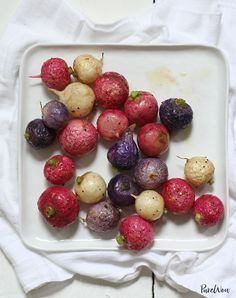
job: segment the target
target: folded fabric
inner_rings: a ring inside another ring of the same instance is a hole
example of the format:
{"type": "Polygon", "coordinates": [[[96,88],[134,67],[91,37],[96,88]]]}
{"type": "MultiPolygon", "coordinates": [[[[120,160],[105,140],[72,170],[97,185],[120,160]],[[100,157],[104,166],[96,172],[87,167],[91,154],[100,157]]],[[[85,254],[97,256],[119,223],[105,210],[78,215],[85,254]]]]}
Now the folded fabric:
{"type": "MultiPolygon", "coordinates": [[[[231,1],[197,0],[158,0],[157,4],[139,16],[127,18],[108,25],[101,25],[95,24],[80,12],[74,10],[61,0],[22,0],[17,10],[0,42],[0,57],[1,61],[0,70],[0,132],[1,140],[0,153],[2,157],[2,170],[0,174],[0,185],[1,189],[0,208],[4,216],[0,220],[0,247],[12,263],[23,288],[27,292],[48,282],[65,280],[71,278],[76,273],[96,278],[117,282],[122,282],[130,280],[136,277],[143,266],[149,267],[155,274],[158,279],[167,281],[170,285],[181,291],[190,290],[201,293],[201,285],[207,284],[210,289],[219,284],[224,288],[230,289],[226,297],[234,297],[236,293],[236,286],[232,279],[236,273],[236,260],[234,256],[236,245],[236,202],[236,173],[234,165],[236,161],[235,146],[236,80],[235,41],[234,33],[236,28],[236,5],[231,1]],[[22,55],[26,48],[38,42],[92,42],[143,43],[178,42],[204,43],[217,45],[226,52],[230,63],[231,79],[230,88],[229,133],[230,182],[231,214],[229,232],[225,243],[220,247],[209,252],[159,252],[147,251],[139,253],[112,251],[105,251],[101,253],[94,251],[86,252],[46,253],[33,251],[23,245],[18,234],[18,203],[17,190],[13,181],[17,181],[17,146],[16,142],[17,126],[18,76],[19,67],[22,55]],[[37,272],[31,269],[37,267],[37,272]]],[[[204,293],[205,297],[216,297],[214,293],[204,293]]]]}

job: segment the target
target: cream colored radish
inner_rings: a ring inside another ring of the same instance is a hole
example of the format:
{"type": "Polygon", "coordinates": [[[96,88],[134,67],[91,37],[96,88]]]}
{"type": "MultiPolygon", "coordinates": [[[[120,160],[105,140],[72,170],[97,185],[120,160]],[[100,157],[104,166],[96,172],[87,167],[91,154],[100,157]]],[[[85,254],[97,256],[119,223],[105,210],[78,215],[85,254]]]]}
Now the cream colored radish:
{"type": "Polygon", "coordinates": [[[76,58],[73,63],[73,68],[75,75],[81,83],[89,84],[93,83],[100,74],[102,74],[103,58],[103,57],[99,60],[92,56],[93,55],[86,54],[85,55],[81,55],[76,58]]]}
{"type": "Polygon", "coordinates": [[[94,172],[88,172],[83,175],[76,178],[75,186],[74,189],[79,201],[90,204],[96,203],[103,199],[106,193],[106,183],[104,179],[98,174],[94,172]]]}
{"type": "Polygon", "coordinates": [[[200,156],[196,156],[189,159],[186,158],[186,163],[184,169],[185,178],[192,186],[199,187],[207,183],[212,183],[213,181],[213,177],[215,168],[213,164],[207,157],[200,156]]]}
{"type": "Polygon", "coordinates": [[[92,89],[88,85],[80,83],[81,82],[76,82],[69,84],[63,91],[59,91],[54,89],[48,89],[57,95],[59,97],[59,101],[60,101],[66,106],[70,113],[72,117],[74,117],[78,118],[87,116],[92,110],[95,102],[95,95],[92,89]]]}
{"type": "Polygon", "coordinates": [[[133,195],[133,196],[136,200],[135,201],[135,208],[138,215],[143,218],[147,220],[154,221],[158,219],[163,215],[164,209],[164,201],[161,195],[155,191],[153,190],[146,190],[137,195],[138,196],[133,195]]]}

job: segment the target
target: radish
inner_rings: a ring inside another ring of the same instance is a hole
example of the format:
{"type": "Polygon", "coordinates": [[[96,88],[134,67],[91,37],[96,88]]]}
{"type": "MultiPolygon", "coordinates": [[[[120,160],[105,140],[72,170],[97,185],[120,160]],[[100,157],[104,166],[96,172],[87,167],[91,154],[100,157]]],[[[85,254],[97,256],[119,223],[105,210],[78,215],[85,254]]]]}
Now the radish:
{"type": "Polygon", "coordinates": [[[85,154],[91,151],[96,148],[97,142],[97,131],[93,124],[86,120],[78,119],[71,119],[67,124],[59,133],[58,138],[60,146],[64,150],[69,154],[73,156],[80,156],[85,154]]]}
{"type": "Polygon", "coordinates": [[[59,58],[52,58],[47,60],[46,60],[43,64],[41,68],[41,74],[39,75],[30,76],[30,78],[41,78],[43,82],[48,88],[52,88],[58,90],[62,90],[71,82],[70,73],[71,75],[70,69],[67,64],[63,59],[59,58]]]}
{"type": "Polygon", "coordinates": [[[97,120],[97,129],[101,137],[106,140],[111,141],[118,140],[121,136],[127,129],[129,125],[129,122],[126,116],[122,111],[115,109],[110,109],[103,111],[100,115],[97,120]]]}
{"type": "Polygon", "coordinates": [[[88,54],[78,56],[74,61],[73,64],[73,68],[75,75],[81,83],[89,84],[93,83],[102,72],[103,60],[103,56],[102,54],[102,59],[99,60],[94,57],[93,56],[88,54]]]}
{"type": "Polygon", "coordinates": [[[207,227],[216,225],[217,224],[223,219],[224,215],[224,206],[220,199],[217,196],[209,194],[204,194],[197,199],[194,204],[193,211],[194,216],[197,223],[201,226],[207,227]]]}
{"type": "Polygon", "coordinates": [[[119,228],[119,233],[116,237],[116,240],[119,245],[121,245],[130,250],[141,250],[145,249],[151,245],[154,239],[154,232],[153,225],[139,216],[135,214],[133,215],[128,216],[121,221],[119,228]]]}
{"type": "Polygon", "coordinates": [[[193,206],[195,198],[195,194],[192,188],[184,179],[178,178],[174,178],[167,180],[163,185],[163,187],[161,193],[165,203],[165,208],[171,213],[175,215],[180,215],[185,214],[189,212],[193,206]]]}
{"type": "Polygon", "coordinates": [[[77,118],[84,117],[91,113],[91,110],[92,112],[95,101],[95,96],[93,90],[87,85],[83,84],[79,82],[75,82],[70,84],[62,91],[60,91],[53,89],[48,89],[58,96],[60,101],[66,106],[69,111],[71,116],[77,118]]]}
{"type": "Polygon", "coordinates": [[[122,106],[128,97],[129,92],[129,88],[127,80],[120,74],[115,72],[106,72],[100,76],[96,79],[93,85],[93,89],[97,100],[100,105],[104,108],[116,109],[122,106]]]}
{"type": "Polygon", "coordinates": [[[138,126],[142,126],[146,124],[151,122],[155,122],[157,116],[158,110],[158,106],[156,98],[150,93],[145,91],[132,91],[130,95],[126,101],[124,105],[124,111],[130,122],[130,123],[134,123],[138,125],[138,126]]]}
{"type": "Polygon", "coordinates": [[[187,160],[186,161],[184,169],[184,172],[186,180],[192,185],[196,187],[198,187],[202,186],[207,183],[211,184],[212,182],[213,184],[213,177],[215,169],[214,164],[206,157],[200,156],[196,156],[189,159],[187,158],[183,158],[187,160]]]}
{"type": "Polygon", "coordinates": [[[164,211],[164,201],[162,196],[157,192],[153,190],[146,190],[137,195],[132,195],[135,199],[135,208],[138,215],[145,219],[150,221],[154,221],[158,219],[163,215],[164,211]]]}
{"type": "Polygon", "coordinates": [[[75,192],[79,200],[80,201],[86,203],[93,204],[91,203],[96,203],[104,198],[106,193],[106,183],[102,177],[98,174],[91,171],[90,171],[76,178],[75,187],[75,192]]]}
{"type": "Polygon", "coordinates": [[[45,220],[50,226],[57,228],[63,228],[74,222],[77,218],[80,208],[80,206],[76,197],[70,190],[63,186],[50,186],[43,192],[38,200],[38,209],[45,220]]]}
{"type": "Polygon", "coordinates": [[[163,124],[159,123],[149,123],[142,126],[138,132],[137,139],[138,145],[143,154],[149,157],[157,157],[167,151],[169,147],[169,143],[170,139],[168,130],[167,130],[163,124]]]}

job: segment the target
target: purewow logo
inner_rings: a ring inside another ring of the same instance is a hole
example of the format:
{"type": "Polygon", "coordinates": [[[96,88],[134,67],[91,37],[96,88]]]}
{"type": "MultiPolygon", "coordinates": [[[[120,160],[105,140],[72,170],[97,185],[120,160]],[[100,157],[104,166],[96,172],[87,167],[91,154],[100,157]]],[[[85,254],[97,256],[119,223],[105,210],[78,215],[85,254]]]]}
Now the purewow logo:
{"type": "Polygon", "coordinates": [[[216,283],[213,287],[209,287],[205,284],[202,284],[201,287],[201,292],[202,294],[211,293],[219,294],[220,293],[230,293],[230,288],[225,288],[220,285],[216,285],[216,283]]]}

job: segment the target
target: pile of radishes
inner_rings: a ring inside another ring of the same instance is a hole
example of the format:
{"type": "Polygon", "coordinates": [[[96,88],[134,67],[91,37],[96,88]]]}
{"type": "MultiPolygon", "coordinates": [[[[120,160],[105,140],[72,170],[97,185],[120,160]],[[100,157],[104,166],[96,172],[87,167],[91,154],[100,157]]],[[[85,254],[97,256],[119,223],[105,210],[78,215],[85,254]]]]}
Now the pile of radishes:
{"type": "Polygon", "coordinates": [[[195,189],[213,181],[214,165],[208,158],[199,156],[186,159],[186,163],[183,171],[185,179],[177,177],[168,180],[168,169],[166,163],[159,157],[168,150],[172,132],[180,130],[191,124],[193,117],[193,112],[189,104],[185,100],[178,98],[171,98],[163,101],[159,107],[155,96],[147,91],[134,91],[130,92],[128,83],[124,76],[116,72],[102,72],[103,61],[104,57],[97,59],[91,55],[81,55],[74,60],[73,67],[69,67],[63,59],[57,58],[52,58],[44,62],[41,69],[41,74],[31,78],[41,78],[45,87],[58,96],[58,100],[52,100],[42,107],[42,116],[31,121],[27,126],[25,132],[25,138],[30,145],[36,149],[45,148],[57,140],[63,153],[49,157],[42,170],[47,181],[53,185],[43,192],[38,200],[38,208],[47,223],[56,228],[62,228],[76,221],[82,204],[90,204],[86,217],[80,220],[91,230],[98,233],[109,231],[119,225],[119,232],[116,238],[118,244],[130,249],[137,250],[149,247],[154,239],[154,227],[164,215],[168,212],[177,216],[191,212],[199,225],[207,227],[217,224],[223,219],[224,207],[220,199],[214,195],[207,194],[195,199],[195,189]],[[107,161],[121,172],[114,176],[107,182],[97,173],[92,170],[75,178],[76,168],[75,159],[91,152],[98,144],[99,139],[103,139],[111,143],[107,153],[107,161]],[[97,108],[101,110],[95,125],[86,117],[97,108]],[[134,214],[125,216],[123,210],[130,205],[134,206],[134,214]],[[74,179],[73,192],[64,184],[74,179]],[[137,145],[132,136],[137,132],[137,145]],[[157,122],[158,112],[161,122],[157,122]]]}

